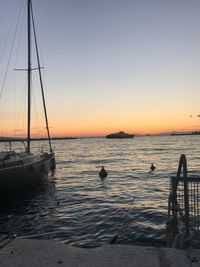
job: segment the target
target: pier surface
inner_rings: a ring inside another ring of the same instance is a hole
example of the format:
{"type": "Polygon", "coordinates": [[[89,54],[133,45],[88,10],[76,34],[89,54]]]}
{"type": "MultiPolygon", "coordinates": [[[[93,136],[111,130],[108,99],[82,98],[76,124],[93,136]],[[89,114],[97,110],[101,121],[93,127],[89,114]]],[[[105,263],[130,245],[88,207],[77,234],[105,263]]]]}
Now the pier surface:
{"type": "Polygon", "coordinates": [[[179,250],[168,248],[142,247],[143,246],[116,245],[106,245],[96,248],[79,248],[70,246],[58,241],[25,239],[12,239],[1,245],[0,253],[0,266],[7,267],[43,267],[41,266],[50,267],[60,266],[81,267],[149,267],[195,267],[200,266],[200,250],[179,250]]]}

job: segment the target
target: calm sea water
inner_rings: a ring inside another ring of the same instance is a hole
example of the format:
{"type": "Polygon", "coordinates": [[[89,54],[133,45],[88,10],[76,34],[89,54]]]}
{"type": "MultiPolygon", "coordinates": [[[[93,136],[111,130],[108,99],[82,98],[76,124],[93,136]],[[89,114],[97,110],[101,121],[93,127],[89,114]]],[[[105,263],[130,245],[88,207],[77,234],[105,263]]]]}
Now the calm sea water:
{"type": "MultiPolygon", "coordinates": [[[[37,235],[36,238],[61,240],[70,245],[85,247],[95,247],[112,241],[117,236],[115,243],[144,245],[165,246],[165,225],[167,218],[167,204],[169,192],[169,178],[176,173],[180,154],[185,153],[188,160],[188,170],[195,172],[200,171],[200,136],[154,136],[152,137],[137,137],[133,139],[113,140],[102,138],[94,138],[57,141],[52,142],[56,153],[57,169],[56,174],[41,185],[4,195],[1,194],[0,213],[0,230],[10,232],[19,236],[37,235]],[[108,173],[108,177],[102,182],[98,174],[103,164],[108,173]],[[155,164],[157,168],[153,173],[149,174],[151,162],[155,164]]],[[[33,142],[33,148],[37,151],[41,148],[42,142],[33,142]]]]}

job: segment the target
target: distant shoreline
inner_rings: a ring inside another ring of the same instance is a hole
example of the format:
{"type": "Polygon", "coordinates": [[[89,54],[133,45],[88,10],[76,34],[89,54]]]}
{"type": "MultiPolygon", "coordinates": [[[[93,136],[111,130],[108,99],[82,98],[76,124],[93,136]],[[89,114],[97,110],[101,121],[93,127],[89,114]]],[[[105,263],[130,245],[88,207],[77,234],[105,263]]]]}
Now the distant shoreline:
{"type": "MultiPolygon", "coordinates": [[[[173,133],[157,134],[153,134],[139,135],[135,135],[135,137],[154,137],[158,136],[162,137],[167,136],[187,136],[196,135],[200,135],[200,131],[196,131],[192,132],[185,132],[179,133],[177,132],[173,133]]],[[[76,139],[93,138],[105,138],[105,136],[90,136],[86,137],[52,137],[51,139],[52,141],[57,140],[72,140],[76,139]]],[[[0,137],[0,143],[3,142],[20,142],[27,141],[27,139],[26,138],[22,138],[6,137],[0,137]]],[[[31,141],[48,141],[48,138],[31,138],[31,141]]]]}
{"type": "Polygon", "coordinates": [[[186,135],[200,135],[200,131],[194,131],[196,132],[184,133],[171,133],[171,136],[186,135]]]}
{"type": "MultiPolygon", "coordinates": [[[[9,138],[4,137],[0,137],[0,142],[20,142],[27,141],[27,139],[23,138],[17,138],[9,137],[11,138],[7,137],[9,138]]],[[[64,140],[79,139],[76,137],[55,137],[51,138],[51,140],[64,140]]],[[[49,139],[47,138],[31,138],[31,141],[46,141],[49,139]]]]}

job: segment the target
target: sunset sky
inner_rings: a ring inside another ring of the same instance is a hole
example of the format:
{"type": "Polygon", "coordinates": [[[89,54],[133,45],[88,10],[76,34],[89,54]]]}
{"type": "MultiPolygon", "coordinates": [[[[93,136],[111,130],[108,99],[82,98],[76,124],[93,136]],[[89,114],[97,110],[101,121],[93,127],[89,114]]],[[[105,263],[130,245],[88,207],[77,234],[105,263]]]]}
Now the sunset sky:
{"type": "MultiPolygon", "coordinates": [[[[200,0],[61,0],[32,0],[44,70],[44,81],[49,118],[49,122],[53,136],[101,136],[120,130],[136,134],[147,134],[164,132],[200,130],[200,75],[200,0]]],[[[15,103],[18,99],[17,86],[13,97],[10,88],[14,86],[11,77],[21,81],[24,89],[24,79],[21,72],[14,73],[13,68],[26,68],[26,64],[20,58],[20,54],[27,50],[23,45],[25,34],[21,34],[22,41],[18,41],[15,49],[20,51],[18,58],[10,61],[14,66],[7,76],[6,82],[0,100],[0,135],[13,135],[13,122],[16,131],[20,131],[15,124],[22,105],[15,103]],[[17,112],[14,116],[13,103],[17,112]]],[[[9,56],[9,45],[4,46],[16,10],[21,4],[22,0],[0,0],[0,90],[1,92],[7,61],[4,57],[9,56]]],[[[39,98],[37,91],[33,98],[39,98]]],[[[19,98],[20,104],[23,97],[19,98]]],[[[33,103],[33,108],[38,105],[33,103]]],[[[27,0],[23,0],[25,6],[27,0]]],[[[24,60],[26,54],[21,58],[24,60]]]]}

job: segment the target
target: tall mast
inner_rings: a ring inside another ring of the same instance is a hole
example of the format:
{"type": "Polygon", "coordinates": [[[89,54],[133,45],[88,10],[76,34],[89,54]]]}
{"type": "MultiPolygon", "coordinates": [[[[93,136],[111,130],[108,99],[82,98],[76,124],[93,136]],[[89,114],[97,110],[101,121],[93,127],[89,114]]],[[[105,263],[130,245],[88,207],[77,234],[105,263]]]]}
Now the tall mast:
{"type": "Polygon", "coordinates": [[[31,15],[30,11],[31,5],[31,0],[27,0],[27,21],[28,39],[28,69],[27,67],[28,75],[28,116],[27,121],[28,119],[27,132],[27,151],[30,152],[30,130],[31,112],[31,15]]]}
{"type": "Polygon", "coordinates": [[[48,120],[46,105],[44,91],[42,77],[40,61],[39,55],[39,51],[37,42],[36,33],[35,24],[33,14],[32,2],[30,6],[32,22],[33,29],[33,33],[35,44],[37,60],[39,75],[40,84],[41,88],[42,98],[44,111],[45,117],[46,127],[48,138],[50,150],[50,152],[53,152],[51,142],[49,127],[48,120]]]}

